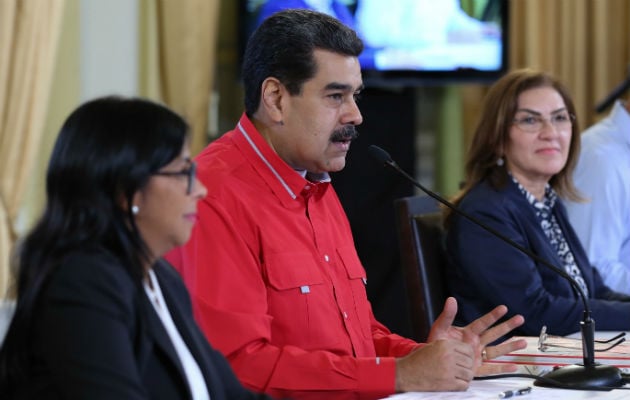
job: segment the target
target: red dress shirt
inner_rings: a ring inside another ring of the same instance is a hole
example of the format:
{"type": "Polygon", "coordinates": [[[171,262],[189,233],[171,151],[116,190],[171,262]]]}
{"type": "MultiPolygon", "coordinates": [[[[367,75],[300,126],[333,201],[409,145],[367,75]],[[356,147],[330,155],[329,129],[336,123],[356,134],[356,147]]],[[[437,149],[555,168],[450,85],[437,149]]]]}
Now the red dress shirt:
{"type": "Polygon", "coordinates": [[[181,272],[193,298],[197,319],[212,345],[224,353],[244,385],[258,391],[265,391],[277,397],[289,396],[296,399],[319,398],[375,398],[393,394],[395,386],[395,357],[406,355],[419,344],[392,333],[374,318],[365,290],[366,275],[355,249],[348,220],[327,175],[317,182],[307,180],[289,166],[272,150],[247,117],[243,114],[237,127],[208,146],[197,158],[199,179],[207,186],[208,196],[199,206],[199,219],[186,246],[173,251],[167,257],[181,272]]]}

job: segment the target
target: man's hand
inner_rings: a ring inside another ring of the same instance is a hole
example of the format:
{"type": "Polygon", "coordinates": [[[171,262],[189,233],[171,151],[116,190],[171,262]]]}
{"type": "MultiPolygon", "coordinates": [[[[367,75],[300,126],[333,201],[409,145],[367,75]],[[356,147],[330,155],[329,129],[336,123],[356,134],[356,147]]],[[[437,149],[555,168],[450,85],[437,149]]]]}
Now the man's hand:
{"type": "Polygon", "coordinates": [[[440,339],[414,350],[406,356],[396,360],[396,391],[400,392],[415,391],[461,391],[466,390],[474,375],[475,356],[472,347],[468,344],[458,340],[446,339],[440,339]]]}
{"type": "Polygon", "coordinates": [[[488,345],[524,323],[524,319],[521,315],[517,315],[504,322],[493,327],[492,325],[507,313],[507,307],[500,305],[488,313],[464,327],[456,327],[452,326],[457,310],[457,301],[450,296],[446,301],[442,312],[433,325],[427,342],[447,339],[461,341],[471,345],[474,353],[474,367],[476,375],[484,375],[508,372],[512,372],[517,369],[517,365],[500,363],[496,364],[485,362],[513,351],[524,348],[528,345],[525,340],[507,341],[495,346],[488,345]]]}

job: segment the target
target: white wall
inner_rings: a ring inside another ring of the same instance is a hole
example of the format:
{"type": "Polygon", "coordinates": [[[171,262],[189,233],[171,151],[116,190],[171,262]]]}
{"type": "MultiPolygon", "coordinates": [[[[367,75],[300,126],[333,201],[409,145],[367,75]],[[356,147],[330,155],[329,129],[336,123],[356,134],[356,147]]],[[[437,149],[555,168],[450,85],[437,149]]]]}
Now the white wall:
{"type": "Polygon", "coordinates": [[[80,98],[81,102],[99,96],[111,94],[138,95],[138,20],[139,14],[138,0],[81,0],[80,13],[80,67],[81,89],[80,98]]]}

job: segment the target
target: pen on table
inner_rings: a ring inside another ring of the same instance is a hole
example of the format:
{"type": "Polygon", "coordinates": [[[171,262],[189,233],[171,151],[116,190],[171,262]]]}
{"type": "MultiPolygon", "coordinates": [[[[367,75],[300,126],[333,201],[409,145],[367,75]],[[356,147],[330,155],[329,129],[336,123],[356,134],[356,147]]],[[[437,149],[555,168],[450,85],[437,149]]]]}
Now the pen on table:
{"type": "Polygon", "coordinates": [[[510,398],[510,397],[523,395],[528,394],[531,392],[532,388],[530,387],[525,387],[515,390],[509,390],[501,392],[498,397],[502,399],[506,398],[510,398]]]}

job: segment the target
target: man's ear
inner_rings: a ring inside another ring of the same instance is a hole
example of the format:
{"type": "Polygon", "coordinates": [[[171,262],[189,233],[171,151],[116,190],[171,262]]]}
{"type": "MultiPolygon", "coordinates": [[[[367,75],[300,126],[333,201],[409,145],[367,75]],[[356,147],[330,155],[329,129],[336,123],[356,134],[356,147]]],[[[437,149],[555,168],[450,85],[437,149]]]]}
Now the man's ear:
{"type": "Polygon", "coordinates": [[[285,87],[277,78],[269,77],[263,81],[261,91],[261,107],[264,107],[266,113],[273,122],[281,124],[283,120],[283,113],[284,111],[282,101],[283,97],[289,95],[285,87]]]}

